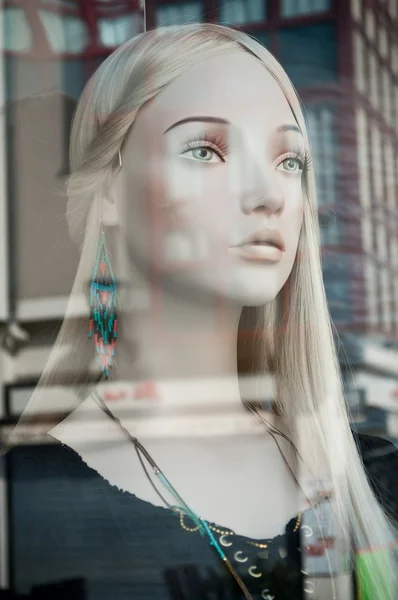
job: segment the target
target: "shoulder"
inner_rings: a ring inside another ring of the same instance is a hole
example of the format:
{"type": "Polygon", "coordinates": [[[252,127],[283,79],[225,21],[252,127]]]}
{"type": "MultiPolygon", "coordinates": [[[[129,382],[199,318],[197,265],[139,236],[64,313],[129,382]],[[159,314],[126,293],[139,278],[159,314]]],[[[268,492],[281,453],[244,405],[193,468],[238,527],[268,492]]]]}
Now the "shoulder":
{"type": "Polygon", "coordinates": [[[396,445],[388,440],[380,437],[362,434],[354,432],[352,433],[365,468],[366,475],[378,501],[390,512],[394,518],[398,521],[398,449],[396,445]]]}
{"type": "Polygon", "coordinates": [[[16,445],[4,452],[6,464],[13,476],[29,476],[29,480],[36,478],[46,478],[56,474],[72,475],[75,477],[83,476],[86,472],[85,466],[79,455],[73,450],[50,435],[46,434],[37,441],[33,443],[16,445]]]}
{"type": "Polygon", "coordinates": [[[352,434],[361,455],[364,461],[369,463],[369,465],[375,462],[381,457],[388,457],[394,459],[396,459],[398,455],[398,449],[393,442],[387,439],[376,436],[368,435],[356,432],[352,430],[352,434]]]}

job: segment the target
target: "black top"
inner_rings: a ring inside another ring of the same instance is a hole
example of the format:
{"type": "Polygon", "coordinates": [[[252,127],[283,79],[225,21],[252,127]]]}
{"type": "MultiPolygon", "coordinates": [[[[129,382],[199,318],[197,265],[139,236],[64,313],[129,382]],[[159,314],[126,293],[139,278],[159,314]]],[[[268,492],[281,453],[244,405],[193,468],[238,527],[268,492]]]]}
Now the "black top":
{"type": "MultiPolygon", "coordinates": [[[[197,531],[188,531],[184,527],[193,528],[194,524],[185,517],[181,524],[179,514],[167,508],[157,507],[112,485],[86,464],[74,450],[60,443],[20,446],[12,449],[6,456],[10,488],[11,581],[15,592],[23,594],[31,593],[33,598],[65,598],[97,600],[237,600],[244,597],[237,584],[205,537],[197,531]]],[[[244,581],[254,600],[298,600],[302,598],[300,530],[294,531],[297,519],[293,519],[286,525],[286,534],[267,540],[254,540],[235,534],[222,537],[224,551],[244,581]]],[[[354,434],[372,486],[380,502],[389,509],[398,521],[398,450],[390,441],[375,437],[354,434]]],[[[227,525],[212,525],[214,534],[219,541],[223,531],[230,531],[227,525]]]]}

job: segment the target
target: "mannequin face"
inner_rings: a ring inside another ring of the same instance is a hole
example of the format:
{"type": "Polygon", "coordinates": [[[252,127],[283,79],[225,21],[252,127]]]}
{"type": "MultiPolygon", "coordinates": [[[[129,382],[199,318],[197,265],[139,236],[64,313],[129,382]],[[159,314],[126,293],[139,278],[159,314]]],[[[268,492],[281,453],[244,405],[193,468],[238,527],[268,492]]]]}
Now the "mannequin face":
{"type": "Polygon", "coordinates": [[[274,79],[257,59],[242,51],[234,55],[222,56],[206,61],[179,77],[140,110],[122,151],[123,166],[116,179],[116,203],[117,217],[128,252],[129,260],[137,260],[148,276],[156,272],[157,280],[193,293],[195,297],[221,297],[228,303],[250,306],[263,305],[274,299],[285,283],[294,264],[303,216],[302,186],[305,146],[286,98],[274,79]],[[266,228],[279,230],[285,248],[283,252],[264,246],[234,247],[248,236],[266,228]]]}

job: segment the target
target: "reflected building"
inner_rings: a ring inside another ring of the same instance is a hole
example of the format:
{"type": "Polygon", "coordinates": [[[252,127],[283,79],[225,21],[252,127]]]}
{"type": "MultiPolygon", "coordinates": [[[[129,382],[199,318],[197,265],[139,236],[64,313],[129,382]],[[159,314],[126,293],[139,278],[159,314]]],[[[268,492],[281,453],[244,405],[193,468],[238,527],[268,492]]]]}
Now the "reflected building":
{"type": "Polygon", "coordinates": [[[44,0],[20,1],[6,0],[3,12],[4,44],[6,67],[6,97],[13,100],[38,93],[60,91],[74,98],[79,96],[87,79],[104,58],[116,47],[143,30],[143,14],[139,0],[108,1],[100,0],[44,0]]]}
{"type": "Polygon", "coordinates": [[[149,27],[206,20],[238,27],[261,41],[284,66],[303,100],[312,144],[314,166],[317,177],[317,192],[323,251],[323,272],[329,307],[340,338],[340,359],[350,406],[365,430],[379,433],[388,428],[387,417],[382,410],[395,408],[393,392],[398,376],[398,233],[397,227],[398,209],[398,42],[396,36],[398,24],[398,1],[326,0],[196,0],[189,1],[147,0],[147,21],[149,27]],[[366,418],[368,404],[375,406],[377,417],[366,418]],[[356,373],[355,386],[346,364],[347,358],[356,373]]]}
{"type": "Polygon", "coordinates": [[[319,218],[325,252],[324,271],[330,310],[339,330],[395,338],[398,333],[398,279],[392,277],[392,269],[398,265],[397,245],[388,232],[398,210],[397,150],[394,146],[398,105],[397,78],[398,45],[395,37],[398,3],[394,0],[384,3],[355,0],[351,3],[335,0],[195,0],[189,1],[147,0],[147,21],[149,27],[207,20],[238,27],[252,35],[265,45],[283,65],[303,99],[312,143],[318,188],[319,218]],[[374,222],[379,213],[379,224],[374,222]]]}

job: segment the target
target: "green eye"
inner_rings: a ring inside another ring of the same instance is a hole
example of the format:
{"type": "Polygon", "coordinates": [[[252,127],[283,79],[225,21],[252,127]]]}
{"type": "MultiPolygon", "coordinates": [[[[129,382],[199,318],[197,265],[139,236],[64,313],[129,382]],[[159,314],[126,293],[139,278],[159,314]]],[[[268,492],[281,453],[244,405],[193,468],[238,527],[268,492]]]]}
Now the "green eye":
{"type": "Polygon", "coordinates": [[[290,158],[286,159],[281,163],[286,171],[291,172],[295,172],[303,169],[303,166],[300,160],[296,158],[290,158]]]}
{"type": "Polygon", "coordinates": [[[190,153],[193,155],[190,158],[197,160],[199,160],[205,162],[212,162],[212,160],[216,155],[215,151],[207,147],[200,147],[192,149],[191,149],[184,153],[183,155],[185,156],[190,153]]]}
{"type": "Polygon", "coordinates": [[[214,137],[214,139],[206,139],[192,140],[185,145],[182,149],[180,156],[193,160],[203,162],[212,163],[225,162],[225,158],[228,150],[222,139],[218,139],[218,137],[214,137]]]}

